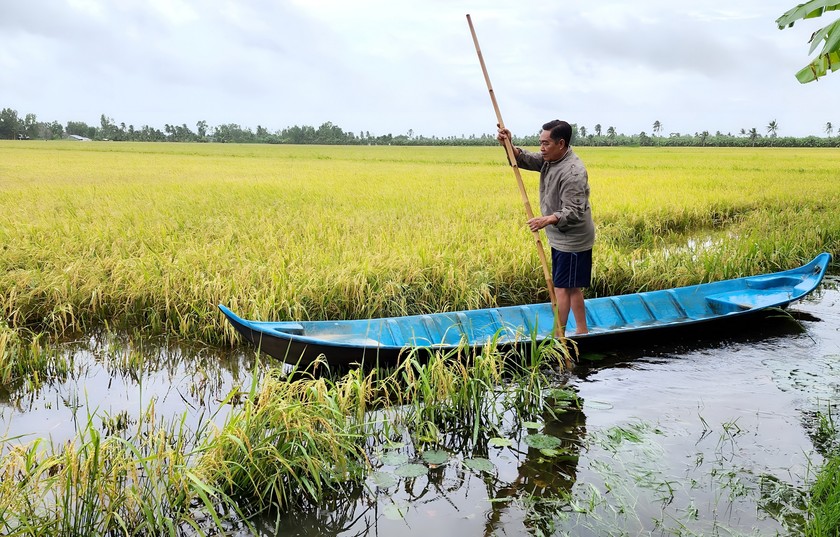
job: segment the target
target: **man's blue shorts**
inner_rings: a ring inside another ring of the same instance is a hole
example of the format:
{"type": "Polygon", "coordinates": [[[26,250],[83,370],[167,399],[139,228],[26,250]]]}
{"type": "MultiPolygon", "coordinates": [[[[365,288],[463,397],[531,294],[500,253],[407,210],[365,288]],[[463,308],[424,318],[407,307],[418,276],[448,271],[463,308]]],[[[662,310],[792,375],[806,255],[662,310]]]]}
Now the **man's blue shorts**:
{"type": "Polygon", "coordinates": [[[554,286],[558,288],[587,288],[591,286],[592,263],[592,249],[581,252],[561,252],[551,247],[552,261],[552,272],[554,286]]]}

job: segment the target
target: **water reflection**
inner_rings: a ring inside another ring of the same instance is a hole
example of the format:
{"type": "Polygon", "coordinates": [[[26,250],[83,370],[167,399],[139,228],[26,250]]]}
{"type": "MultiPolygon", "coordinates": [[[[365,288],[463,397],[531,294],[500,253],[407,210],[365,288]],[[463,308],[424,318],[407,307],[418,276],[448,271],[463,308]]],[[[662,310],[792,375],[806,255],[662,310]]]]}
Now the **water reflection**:
{"type": "Polygon", "coordinates": [[[549,536],[558,512],[568,509],[572,488],[576,481],[578,461],[586,432],[584,411],[577,405],[566,408],[551,408],[556,401],[549,399],[547,408],[542,415],[545,426],[542,433],[558,439],[560,443],[555,450],[559,454],[548,456],[536,447],[528,446],[523,458],[517,457],[516,477],[511,481],[495,481],[487,483],[488,495],[492,502],[484,535],[496,535],[498,531],[508,528],[510,523],[506,518],[512,506],[521,511],[518,515],[529,533],[549,536]]]}
{"type": "Polygon", "coordinates": [[[281,536],[294,535],[302,537],[316,537],[328,535],[340,535],[351,537],[376,534],[377,506],[376,502],[371,500],[362,486],[353,486],[339,497],[331,498],[319,505],[298,505],[292,513],[280,515],[273,513],[259,518],[256,522],[259,535],[274,535],[281,536]]]}
{"type": "Polygon", "coordinates": [[[490,535],[531,532],[550,534],[554,512],[568,508],[568,499],[577,474],[577,464],[586,431],[584,414],[578,401],[548,397],[541,413],[524,422],[533,429],[522,428],[522,419],[511,411],[504,414],[500,423],[492,424],[451,423],[435,446],[411,442],[412,435],[406,433],[393,448],[371,445],[369,456],[375,471],[364,487],[344,496],[344,501],[317,506],[300,506],[278,517],[266,516],[260,526],[262,535],[343,535],[405,535],[421,532],[436,535],[490,535]],[[528,439],[546,435],[557,440],[550,449],[531,446],[528,439]],[[400,477],[400,469],[423,466],[418,475],[400,477]],[[445,462],[428,464],[426,457],[430,451],[445,458],[445,462]]]}
{"type": "Polygon", "coordinates": [[[206,416],[209,409],[218,410],[217,418],[220,423],[226,414],[224,408],[218,409],[220,400],[243,384],[248,385],[254,365],[254,354],[242,354],[166,340],[132,340],[126,336],[109,334],[93,336],[65,343],[56,350],[71,366],[65,376],[49,378],[34,388],[31,382],[22,382],[0,393],[0,430],[5,438],[19,437],[23,442],[37,438],[49,438],[57,445],[72,438],[90,416],[96,415],[105,428],[134,423],[153,401],[159,416],[170,417],[186,416],[186,425],[193,426],[206,416]]]}

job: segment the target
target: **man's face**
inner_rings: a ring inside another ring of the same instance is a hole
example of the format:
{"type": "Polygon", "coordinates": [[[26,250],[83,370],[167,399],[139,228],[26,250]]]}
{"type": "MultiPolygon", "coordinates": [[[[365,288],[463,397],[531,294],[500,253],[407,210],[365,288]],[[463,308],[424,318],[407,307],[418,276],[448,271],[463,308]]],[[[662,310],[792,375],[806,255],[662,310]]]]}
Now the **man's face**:
{"type": "Polygon", "coordinates": [[[550,131],[544,129],[540,134],[540,152],[545,161],[552,161],[560,159],[564,156],[566,147],[565,140],[560,140],[556,142],[550,137],[550,131]]]}

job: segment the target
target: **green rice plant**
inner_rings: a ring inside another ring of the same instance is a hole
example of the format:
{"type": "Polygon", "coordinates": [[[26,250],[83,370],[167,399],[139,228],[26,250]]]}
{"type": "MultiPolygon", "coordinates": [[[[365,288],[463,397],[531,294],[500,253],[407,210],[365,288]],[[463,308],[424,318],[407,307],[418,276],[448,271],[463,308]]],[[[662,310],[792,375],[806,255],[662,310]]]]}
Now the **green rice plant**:
{"type": "Polygon", "coordinates": [[[573,357],[576,353],[575,344],[569,340],[565,339],[546,338],[537,343],[537,335],[535,331],[531,333],[532,344],[528,346],[526,358],[520,362],[514,361],[513,366],[514,370],[513,381],[509,384],[510,389],[507,393],[513,397],[513,406],[522,409],[544,409],[543,403],[545,392],[548,388],[561,382],[559,375],[569,371],[574,367],[573,357]]]}
{"type": "Polygon", "coordinates": [[[804,535],[811,537],[826,537],[840,534],[840,437],[832,412],[833,403],[829,401],[826,412],[817,412],[817,429],[814,435],[814,442],[817,447],[826,458],[807,494],[807,501],[804,510],[807,516],[804,528],[804,535]]]}
{"type": "Polygon", "coordinates": [[[192,454],[188,444],[195,441],[193,435],[185,429],[183,420],[169,425],[155,423],[151,404],[144,421],[133,434],[124,439],[119,436],[104,436],[93,426],[94,416],[90,416],[76,439],[61,446],[52,446],[40,438],[27,445],[4,443],[6,449],[0,461],[0,530],[5,535],[205,535],[219,532],[232,523],[229,516],[222,520],[216,510],[226,510],[244,525],[242,514],[234,503],[222,493],[197,479],[190,469],[192,454]],[[213,522],[199,524],[200,517],[213,522]]]}
{"type": "Polygon", "coordinates": [[[808,537],[828,537],[840,534],[840,455],[834,454],[820,470],[816,480],[811,489],[807,507],[808,519],[805,525],[804,534],[808,537]]]}
{"type": "Polygon", "coordinates": [[[449,430],[469,423],[473,429],[471,435],[474,439],[484,424],[494,419],[494,390],[501,380],[502,360],[501,355],[488,347],[478,353],[471,353],[467,347],[446,353],[435,353],[427,360],[420,361],[416,356],[402,363],[397,370],[407,398],[411,403],[418,421],[415,427],[449,430]]]}
{"type": "Polygon", "coordinates": [[[381,383],[390,393],[399,395],[391,402],[398,405],[408,405],[413,413],[409,421],[427,422],[448,430],[466,424],[471,424],[470,436],[474,442],[482,430],[491,431],[504,413],[514,409],[522,420],[544,409],[545,389],[561,380],[555,372],[564,368],[563,358],[567,356],[566,351],[558,341],[551,341],[529,344],[524,359],[520,346],[503,351],[493,340],[477,352],[465,346],[448,352],[428,352],[422,349],[413,350],[388,376],[380,377],[381,383]]]}
{"type": "Polygon", "coordinates": [[[60,354],[55,348],[43,343],[47,338],[45,334],[34,334],[24,330],[16,330],[10,327],[4,322],[0,320],[0,385],[14,392],[14,387],[24,384],[27,391],[38,390],[44,382],[60,381],[66,378],[72,369],[72,363],[70,359],[60,354]]]}
{"type": "Polygon", "coordinates": [[[356,461],[363,460],[361,445],[365,437],[363,423],[356,423],[353,418],[362,402],[358,399],[359,389],[358,377],[349,381],[355,386],[338,388],[325,378],[298,380],[290,383],[269,370],[257,384],[256,378],[241,409],[229,413],[223,426],[205,446],[195,473],[205,482],[216,483],[227,494],[244,500],[261,510],[271,507],[282,508],[307,499],[315,502],[355,478],[359,469],[356,461]],[[348,401],[353,401],[356,408],[348,415],[348,401]]]}
{"type": "Polygon", "coordinates": [[[817,412],[817,423],[816,430],[813,434],[813,441],[819,452],[829,455],[840,450],[840,435],[834,419],[833,410],[834,405],[829,401],[825,412],[821,411],[817,412]]]}

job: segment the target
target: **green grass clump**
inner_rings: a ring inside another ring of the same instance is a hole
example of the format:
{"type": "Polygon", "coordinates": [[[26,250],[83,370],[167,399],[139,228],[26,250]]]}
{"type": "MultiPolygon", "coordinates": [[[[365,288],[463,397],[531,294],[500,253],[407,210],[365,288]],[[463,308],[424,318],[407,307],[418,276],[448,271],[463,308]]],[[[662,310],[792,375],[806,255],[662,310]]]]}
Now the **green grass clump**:
{"type": "Polygon", "coordinates": [[[840,535],[840,436],[833,415],[832,409],[835,405],[829,403],[826,412],[818,412],[818,424],[815,437],[815,444],[818,450],[824,453],[826,459],[809,491],[806,510],[808,516],[805,524],[804,533],[807,537],[831,537],[840,535]]]}
{"type": "Polygon", "coordinates": [[[812,487],[807,510],[809,516],[805,529],[805,536],[810,537],[831,537],[840,535],[840,454],[834,454],[820,470],[816,481],[812,487]]]}

